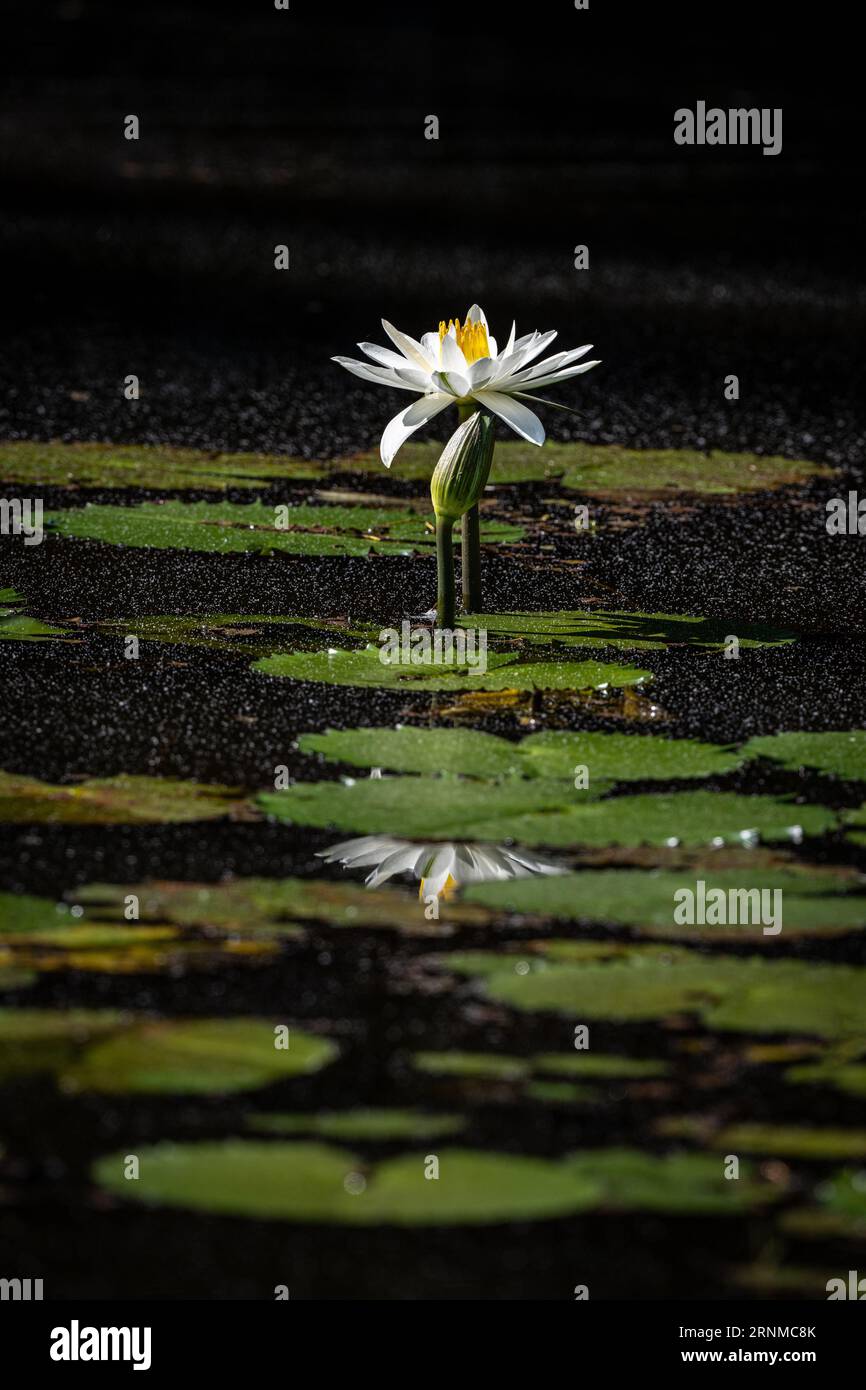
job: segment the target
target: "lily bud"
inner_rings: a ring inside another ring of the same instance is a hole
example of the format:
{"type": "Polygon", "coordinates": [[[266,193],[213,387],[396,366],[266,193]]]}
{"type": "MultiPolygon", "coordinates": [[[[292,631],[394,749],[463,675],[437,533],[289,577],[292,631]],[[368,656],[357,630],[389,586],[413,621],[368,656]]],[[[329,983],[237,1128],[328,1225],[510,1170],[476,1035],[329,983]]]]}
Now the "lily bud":
{"type": "Polygon", "coordinates": [[[489,414],[477,412],[460,425],[446,445],[434,471],[431,481],[431,494],[434,510],[438,519],[454,523],[473,507],[483,492],[488,480],[494,449],[494,420],[489,414]]]}

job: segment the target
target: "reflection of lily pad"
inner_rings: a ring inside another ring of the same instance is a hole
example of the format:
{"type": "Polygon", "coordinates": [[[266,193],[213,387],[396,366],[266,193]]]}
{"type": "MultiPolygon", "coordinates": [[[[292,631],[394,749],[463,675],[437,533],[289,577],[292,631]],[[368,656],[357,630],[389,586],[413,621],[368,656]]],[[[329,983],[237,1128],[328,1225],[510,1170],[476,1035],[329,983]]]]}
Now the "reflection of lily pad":
{"type": "Polygon", "coordinates": [[[40,620],[24,614],[20,608],[23,598],[13,589],[0,590],[0,640],[24,640],[29,641],[67,635],[60,629],[46,624],[40,620]]]}
{"type": "Polygon", "coordinates": [[[852,884],[829,869],[810,868],[799,872],[795,869],[759,873],[740,870],[694,870],[690,882],[684,871],[582,870],[577,874],[482,884],[467,889],[467,898],[499,911],[531,913],[571,921],[584,919],[634,927],[651,936],[716,939],[732,936],[760,940],[780,900],[782,935],[837,935],[866,926],[866,897],[845,892],[852,884]],[[724,917],[691,925],[676,922],[675,914],[681,890],[688,889],[696,898],[699,880],[704,884],[705,904],[713,902],[713,893],[724,893],[724,917]],[[773,889],[781,892],[781,900],[773,899],[773,889]]]}
{"type": "Polygon", "coordinates": [[[574,779],[576,765],[586,766],[591,780],[640,780],[686,778],[721,775],[740,766],[744,758],[729,749],[695,740],[610,733],[574,733],[554,731],[528,736],[519,743],[471,729],[432,729],[403,726],[396,728],[329,729],[325,733],[303,735],[298,742],[302,752],[319,752],[326,758],[365,767],[379,767],[399,772],[428,774],[446,772],[489,778],[518,774],[535,777],[574,779]]]}
{"type": "Polygon", "coordinates": [[[749,757],[761,756],[780,762],[785,769],[796,771],[805,768],[835,775],[842,779],[866,780],[866,730],[856,729],[851,731],[807,732],[786,732],[773,735],[752,738],[744,747],[744,753],[749,757]]]}
{"type": "Polygon", "coordinates": [[[53,785],[26,776],[0,771],[0,822],[22,824],[64,823],[97,825],[102,824],[173,823],[219,818],[228,815],[242,804],[233,790],[227,787],[163,778],[124,775],[105,779],[93,779],[69,785],[53,785]]]}
{"type": "Polygon", "coordinates": [[[257,1218],[344,1225],[472,1225],[555,1218],[593,1208],[679,1212],[736,1212],[776,1198],[780,1190],[753,1177],[743,1165],[739,1182],[725,1182],[721,1164],[706,1155],[676,1155],[661,1158],[627,1150],[592,1150],[557,1161],[498,1153],[445,1149],[438,1152],[439,1179],[427,1180],[428,1161],[425,1152],[404,1155],[370,1166],[351,1153],[324,1144],[235,1141],[188,1144],[161,1144],[141,1152],[141,1179],[131,1184],[124,1178],[124,1154],[104,1156],[93,1166],[94,1180],[120,1198],[157,1205],[257,1218]],[[364,1181],[345,1182],[363,1171],[364,1181]]]}
{"type": "Polygon", "coordinates": [[[522,1011],[550,1011],[571,1017],[623,1021],[655,1020],[678,1014],[695,1014],[707,1027],[725,1031],[804,1034],[837,1039],[862,1033],[866,993],[866,969],[822,963],[723,956],[707,957],[684,948],[631,947],[628,952],[604,961],[558,958],[551,951],[530,961],[509,953],[454,953],[439,960],[447,970],[483,977],[486,996],[522,1011]]]}
{"type": "Polygon", "coordinates": [[[521,661],[517,652],[487,652],[487,671],[481,675],[475,668],[450,665],[410,665],[382,662],[380,646],[369,644],[357,649],[332,648],[322,651],[301,651],[268,656],[254,663],[253,669],[267,675],[327,684],[400,689],[410,693],[417,691],[576,690],[626,687],[651,679],[652,672],[614,663],[554,661],[521,661]]]}
{"type": "Polygon", "coordinates": [[[254,1131],[277,1135],[300,1134],[313,1134],[325,1138],[361,1142],[386,1142],[401,1139],[433,1138],[457,1132],[465,1126],[462,1116],[391,1109],[356,1109],[343,1112],[327,1112],[316,1114],[256,1114],[248,1117],[247,1127],[254,1131]]]}
{"type": "Polygon", "coordinates": [[[81,1060],[61,1075],[63,1089],[117,1094],[136,1093],[215,1094],[246,1090],[318,1070],[335,1058],[338,1049],[330,1040],[289,1029],[289,1047],[278,1047],[274,1023],[266,1019],[233,1018],[143,1022],[88,1049],[81,1060]]]}
{"type": "MultiPolygon", "coordinates": [[[[298,504],[290,507],[285,518],[271,506],[255,502],[246,504],[169,501],[131,506],[98,505],[47,514],[46,525],[59,536],[96,540],[124,546],[216,552],[281,552],[306,555],[408,554],[418,548],[432,553],[436,537],[429,519],[400,508],[298,504]]],[[[503,543],[519,540],[524,533],[520,527],[487,521],[482,528],[482,539],[503,543]]]]}

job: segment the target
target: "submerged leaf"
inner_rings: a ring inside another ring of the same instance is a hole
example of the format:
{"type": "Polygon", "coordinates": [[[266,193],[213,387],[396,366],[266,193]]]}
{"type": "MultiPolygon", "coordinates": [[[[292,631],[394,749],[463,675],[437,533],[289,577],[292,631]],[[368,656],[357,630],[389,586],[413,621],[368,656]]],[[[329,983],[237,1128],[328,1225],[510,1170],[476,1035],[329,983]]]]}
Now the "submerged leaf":
{"type": "Polygon", "coordinates": [[[126,775],[65,785],[53,785],[26,776],[0,771],[0,822],[22,824],[66,823],[91,825],[183,822],[218,818],[229,815],[243,804],[235,790],[227,787],[165,778],[126,775]]]}

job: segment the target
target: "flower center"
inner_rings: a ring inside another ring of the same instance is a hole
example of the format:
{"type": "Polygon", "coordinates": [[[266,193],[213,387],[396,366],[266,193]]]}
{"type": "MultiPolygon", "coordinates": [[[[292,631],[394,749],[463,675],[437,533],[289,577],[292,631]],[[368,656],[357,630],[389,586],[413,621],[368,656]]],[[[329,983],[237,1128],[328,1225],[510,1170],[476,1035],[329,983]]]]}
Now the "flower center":
{"type": "Polygon", "coordinates": [[[457,344],[461,348],[468,365],[487,356],[490,352],[486,328],[482,322],[470,322],[468,317],[462,326],[458,320],[449,320],[447,326],[444,321],[440,321],[439,330],[440,344],[453,327],[457,344]]]}
{"type": "MultiPolygon", "coordinates": [[[[456,892],[458,885],[455,879],[449,874],[444,885],[439,891],[438,896],[445,899],[450,898],[456,892]]],[[[419,894],[419,898],[423,900],[427,897],[425,886],[426,880],[423,876],[420,881],[419,894]]]]}

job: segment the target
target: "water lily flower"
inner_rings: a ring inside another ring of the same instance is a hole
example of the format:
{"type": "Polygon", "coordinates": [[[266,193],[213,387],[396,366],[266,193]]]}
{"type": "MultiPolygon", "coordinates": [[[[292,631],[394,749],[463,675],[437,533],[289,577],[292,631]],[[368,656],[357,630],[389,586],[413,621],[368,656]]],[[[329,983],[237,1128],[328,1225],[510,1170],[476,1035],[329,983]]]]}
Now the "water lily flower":
{"type": "Polygon", "coordinates": [[[549,875],[564,873],[565,869],[524,852],[497,846],[450,842],[415,842],[379,835],[350,839],[317,854],[327,862],[338,862],[347,868],[374,867],[365,882],[368,888],[377,887],[396,874],[407,872],[420,882],[419,896],[426,900],[429,896],[446,897],[462,884],[529,876],[536,873],[549,875]]]}
{"type": "Polygon", "coordinates": [[[500,417],[518,436],[540,447],[546,436],[539,417],[521,401],[534,399],[535,391],[583,373],[600,363],[595,360],[574,365],[592,348],[589,344],[537,360],[557,335],[556,331],[534,332],[517,339],[514,323],[502,352],[490,332],[483,310],[475,303],[469,310],[463,325],[457,320],[441,321],[437,332],[426,332],[418,342],[383,319],[383,328],[398,351],[370,343],[358,343],[370,363],[340,356],[331,359],[362,379],[418,394],[419,398],[392,419],[383,433],[380,450],[383,463],[389,467],[400,447],[412,433],[450,406],[470,407],[479,406],[500,417]]]}

